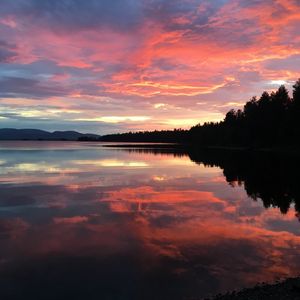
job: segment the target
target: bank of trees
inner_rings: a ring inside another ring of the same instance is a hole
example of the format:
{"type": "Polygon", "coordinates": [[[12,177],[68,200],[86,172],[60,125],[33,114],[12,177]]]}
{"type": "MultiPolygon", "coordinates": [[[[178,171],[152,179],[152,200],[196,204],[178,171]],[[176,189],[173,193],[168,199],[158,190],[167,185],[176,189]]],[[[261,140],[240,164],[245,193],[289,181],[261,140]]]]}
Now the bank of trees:
{"type": "Polygon", "coordinates": [[[181,129],[162,131],[150,131],[132,132],[121,134],[115,134],[102,137],[102,140],[107,141],[138,142],[168,142],[190,144],[201,146],[223,146],[252,147],[256,148],[263,147],[294,146],[300,146],[300,79],[293,85],[293,94],[291,98],[288,91],[284,85],[280,86],[278,90],[271,93],[263,92],[259,99],[254,97],[246,103],[242,110],[230,110],[226,115],[223,121],[217,123],[213,122],[194,126],[189,130],[181,130],[181,129]]]}
{"type": "Polygon", "coordinates": [[[157,143],[180,143],[188,141],[189,130],[175,129],[173,130],[167,130],[157,131],[159,130],[151,131],[144,131],[132,132],[116,134],[107,135],[102,137],[101,140],[103,141],[116,142],[114,141],[123,142],[134,142],[157,143]]]}
{"type": "Polygon", "coordinates": [[[264,91],[259,99],[254,97],[244,105],[243,110],[230,110],[222,122],[216,123],[206,123],[202,125],[197,125],[191,128],[190,133],[190,141],[194,144],[222,146],[239,146],[262,147],[271,147],[287,145],[288,146],[300,146],[300,80],[298,80],[293,87],[293,94],[291,98],[285,86],[280,86],[278,91],[270,93],[264,91]]]}

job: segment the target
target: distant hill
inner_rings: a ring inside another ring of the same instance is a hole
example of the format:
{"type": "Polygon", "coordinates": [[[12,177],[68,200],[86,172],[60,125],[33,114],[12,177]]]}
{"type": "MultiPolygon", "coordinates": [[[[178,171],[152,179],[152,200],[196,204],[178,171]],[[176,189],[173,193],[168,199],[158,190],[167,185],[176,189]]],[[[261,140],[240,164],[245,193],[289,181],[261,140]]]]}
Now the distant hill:
{"type": "Polygon", "coordinates": [[[49,132],[41,130],[35,129],[18,129],[8,128],[0,129],[0,140],[68,140],[72,141],[79,140],[98,140],[101,136],[94,134],[84,134],[74,131],[59,131],[49,132]]]}

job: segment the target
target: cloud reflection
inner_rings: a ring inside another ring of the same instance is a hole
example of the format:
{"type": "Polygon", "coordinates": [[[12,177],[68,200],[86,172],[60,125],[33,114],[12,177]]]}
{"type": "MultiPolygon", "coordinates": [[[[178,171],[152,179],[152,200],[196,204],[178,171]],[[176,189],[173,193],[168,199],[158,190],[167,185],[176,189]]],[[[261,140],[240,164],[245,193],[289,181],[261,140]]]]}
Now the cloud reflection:
{"type": "Polygon", "coordinates": [[[265,209],[261,201],[256,202],[248,197],[243,185],[232,187],[226,181],[220,167],[191,164],[184,164],[172,154],[162,153],[158,157],[149,153],[108,150],[82,145],[82,149],[54,150],[40,150],[31,156],[27,150],[8,152],[1,150],[5,163],[4,168],[25,164],[54,164],[61,167],[54,180],[46,168],[34,169],[22,183],[17,177],[24,176],[23,169],[15,168],[10,172],[1,172],[0,235],[3,242],[0,250],[1,264],[0,278],[5,284],[0,294],[4,296],[19,299],[18,290],[36,296],[46,289],[48,299],[57,295],[72,296],[78,300],[88,289],[93,296],[109,297],[113,294],[128,299],[138,299],[199,297],[233,288],[250,286],[259,281],[272,281],[278,278],[295,275],[300,263],[298,256],[300,248],[300,230],[298,221],[292,208],[285,216],[276,208],[265,209]],[[27,287],[23,285],[22,273],[26,273],[27,287]],[[142,162],[137,167],[123,162],[142,162]],[[74,170],[63,173],[65,168],[74,170]],[[115,162],[107,167],[106,162],[115,162]]]}

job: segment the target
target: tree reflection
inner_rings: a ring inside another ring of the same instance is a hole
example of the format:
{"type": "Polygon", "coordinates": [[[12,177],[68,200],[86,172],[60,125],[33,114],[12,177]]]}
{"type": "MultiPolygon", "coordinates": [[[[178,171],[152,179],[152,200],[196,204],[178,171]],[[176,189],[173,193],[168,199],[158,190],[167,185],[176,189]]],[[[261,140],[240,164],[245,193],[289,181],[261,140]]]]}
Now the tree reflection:
{"type": "Polygon", "coordinates": [[[287,213],[290,207],[294,204],[297,214],[300,214],[300,190],[298,177],[300,168],[300,159],[291,155],[276,154],[269,152],[238,151],[228,150],[206,149],[208,150],[191,148],[185,149],[170,149],[149,148],[145,149],[141,148],[136,149],[132,148],[126,150],[132,152],[161,154],[179,156],[188,156],[194,162],[209,167],[218,167],[222,169],[227,182],[233,186],[243,186],[249,197],[256,201],[259,199],[263,202],[265,208],[274,207],[278,207],[283,214],[287,213]]]}
{"type": "Polygon", "coordinates": [[[298,176],[300,164],[299,158],[285,157],[280,157],[277,155],[269,153],[260,153],[232,151],[216,151],[210,150],[208,151],[190,151],[189,155],[192,161],[217,166],[221,168],[226,179],[231,184],[237,183],[243,185],[248,195],[254,200],[261,199],[265,207],[278,207],[283,214],[287,213],[292,203],[294,203],[296,211],[300,212],[300,197],[298,176]]]}

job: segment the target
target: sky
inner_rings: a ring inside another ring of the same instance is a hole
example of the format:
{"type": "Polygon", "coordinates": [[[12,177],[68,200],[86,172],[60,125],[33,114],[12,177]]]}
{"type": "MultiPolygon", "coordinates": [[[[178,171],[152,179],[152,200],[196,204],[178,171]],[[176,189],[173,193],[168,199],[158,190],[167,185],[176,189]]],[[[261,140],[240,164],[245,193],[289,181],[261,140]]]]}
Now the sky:
{"type": "Polygon", "coordinates": [[[263,90],[272,91],[283,83],[291,90],[292,85],[300,76],[300,0],[294,0],[167,0],[0,0],[0,127],[27,128],[36,128],[48,130],[74,130],[104,134],[108,133],[143,130],[185,128],[207,121],[219,121],[230,108],[239,109],[253,96],[261,94],[263,90]]]}

